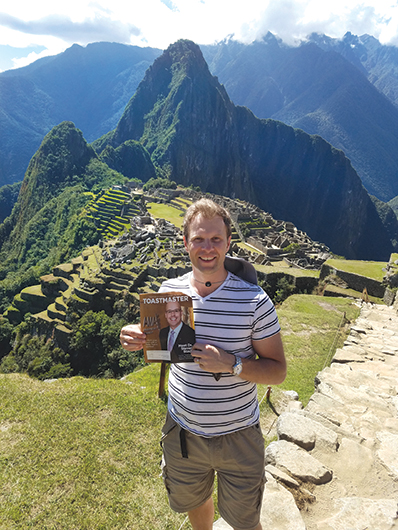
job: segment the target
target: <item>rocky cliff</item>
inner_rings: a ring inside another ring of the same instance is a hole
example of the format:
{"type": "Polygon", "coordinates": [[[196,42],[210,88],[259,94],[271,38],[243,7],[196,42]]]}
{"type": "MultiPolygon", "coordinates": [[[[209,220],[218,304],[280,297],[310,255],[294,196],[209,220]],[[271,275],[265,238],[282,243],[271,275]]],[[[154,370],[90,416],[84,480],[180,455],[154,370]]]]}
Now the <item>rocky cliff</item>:
{"type": "Polygon", "coordinates": [[[247,108],[234,106],[223,87],[210,73],[198,46],[189,41],[178,41],[164,52],[148,70],[136,93],[129,103],[116,129],[96,144],[97,151],[109,145],[115,148],[131,139],[141,142],[149,152],[154,163],[165,170],[171,179],[185,185],[199,185],[202,190],[248,200],[279,218],[291,221],[314,239],[326,243],[332,251],[350,258],[369,259],[388,259],[392,249],[391,242],[361,181],[344,154],[317,136],[312,136],[274,120],[259,120],[247,108]]]}

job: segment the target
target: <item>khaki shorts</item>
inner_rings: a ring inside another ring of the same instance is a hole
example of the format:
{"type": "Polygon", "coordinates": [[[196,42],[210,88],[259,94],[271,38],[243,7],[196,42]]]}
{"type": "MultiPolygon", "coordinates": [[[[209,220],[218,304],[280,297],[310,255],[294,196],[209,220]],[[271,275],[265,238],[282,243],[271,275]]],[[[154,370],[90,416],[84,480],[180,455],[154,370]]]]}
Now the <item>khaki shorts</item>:
{"type": "Polygon", "coordinates": [[[218,486],[218,509],[223,519],[236,530],[255,530],[260,520],[261,505],[265,479],[264,465],[264,441],[259,424],[230,434],[206,438],[184,431],[188,458],[184,458],[180,435],[181,429],[168,414],[162,430],[163,459],[162,464],[162,474],[169,498],[170,507],[177,512],[188,512],[204,504],[212,496],[215,472],[217,472],[218,486]]]}

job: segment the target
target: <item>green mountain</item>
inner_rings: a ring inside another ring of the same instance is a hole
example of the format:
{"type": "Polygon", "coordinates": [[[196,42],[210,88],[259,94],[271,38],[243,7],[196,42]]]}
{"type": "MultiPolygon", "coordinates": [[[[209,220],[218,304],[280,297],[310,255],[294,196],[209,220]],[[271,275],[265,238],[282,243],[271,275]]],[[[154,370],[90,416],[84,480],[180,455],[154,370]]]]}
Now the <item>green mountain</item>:
{"type": "Polygon", "coordinates": [[[71,121],[81,130],[88,141],[92,141],[115,127],[128,101],[143,77],[146,70],[161,51],[153,48],[143,48],[106,42],[90,44],[84,48],[76,44],[59,55],[43,58],[26,67],[0,73],[0,186],[22,180],[30,160],[39,147],[43,138],[53,127],[66,120],[71,121]]]}
{"type": "Polygon", "coordinates": [[[7,217],[11,214],[12,209],[17,200],[21,185],[21,183],[15,183],[13,184],[9,184],[4,186],[0,188],[0,223],[2,223],[5,219],[7,217]]]}
{"type": "Polygon", "coordinates": [[[15,205],[11,213],[0,226],[0,294],[2,309],[8,302],[10,297],[22,287],[29,285],[57,264],[76,255],[87,245],[95,243],[99,237],[93,219],[83,213],[83,208],[102,187],[125,182],[127,179],[100,161],[92,147],[84,140],[81,131],[77,130],[71,122],[63,122],[46,135],[39,149],[30,162],[15,205]]]}
{"type": "MultiPolygon", "coordinates": [[[[369,193],[386,202],[398,195],[397,167],[398,161],[397,105],[398,83],[398,53],[396,47],[381,45],[375,38],[365,35],[358,37],[349,33],[342,39],[332,39],[323,35],[313,35],[298,47],[288,47],[270,33],[263,39],[246,46],[231,39],[212,46],[201,47],[212,74],[217,75],[235,104],[247,106],[260,118],[273,118],[310,133],[320,135],[335,147],[344,151],[369,193]]],[[[0,73],[0,186],[22,180],[30,159],[38,148],[44,135],[63,120],[73,121],[88,141],[93,141],[114,128],[147,69],[162,50],[109,43],[95,43],[84,47],[75,45],[61,54],[39,60],[27,67],[0,73]]]]}
{"type": "Polygon", "coordinates": [[[248,200],[277,218],[291,221],[313,239],[324,242],[336,253],[359,259],[388,259],[392,249],[392,245],[373,204],[356,173],[342,151],[336,150],[319,136],[313,136],[274,120],[259,120],[247,108],[235,106],[230,100],[224,87],[210,73],[199,47],[190,41],[178,41],[164,52],[147,71],[135,94],[131,99],[115,130],[92,144],[98,153],[109,146],[116,149],[131,140],[139,141],[149,153],[154,164],[171,179],[186,186],[199,185],[202,190],[248,200]]]}

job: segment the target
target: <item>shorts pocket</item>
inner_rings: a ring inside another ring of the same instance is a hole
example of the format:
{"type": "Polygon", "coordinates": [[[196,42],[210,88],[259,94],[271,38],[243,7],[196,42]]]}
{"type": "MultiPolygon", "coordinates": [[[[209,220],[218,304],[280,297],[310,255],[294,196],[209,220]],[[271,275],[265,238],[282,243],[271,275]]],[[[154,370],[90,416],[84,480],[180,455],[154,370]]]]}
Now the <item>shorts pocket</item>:
{"type": "Polygon", "coordinates": [[[162,434],[160,442],[161,447],[162,445],[164,440],[167,436],[177,425],[177,424],[168,412],[167,411],[166,419],[164,424],[162,428],[162,434]]]}

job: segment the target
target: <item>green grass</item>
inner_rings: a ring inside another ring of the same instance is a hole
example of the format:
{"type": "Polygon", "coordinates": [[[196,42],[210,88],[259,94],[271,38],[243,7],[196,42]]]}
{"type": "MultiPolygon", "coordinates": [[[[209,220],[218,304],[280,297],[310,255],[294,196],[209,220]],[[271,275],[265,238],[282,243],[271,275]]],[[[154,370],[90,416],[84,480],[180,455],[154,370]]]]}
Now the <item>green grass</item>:
{"type": "MultiPolygon", "coordinates": [[[[363,293],[347,288],[343,288],[333,285],[328,285],[324,292],[324,296],[350,297],[358,299],[362,299],[363,293]],[[333,294],[327,294],[331,292],[333,294]]],[[[367,299],[371,302],[377,304],[384,304],[383,300],[375,296],[367,295],[367,299]]]]}
{"type": "Polygon", "coordinates": [[[159,365],[154,365],[128,378],[131,385],[124,381],[75,378],[48,383],[35,381],[24,375],[0,375],[1,412],[0,416],[0,526],[2,530],[23,529],[113,530],[120,529],[174,529],[179,527],[184,519],[183,515],[175,514],[169,509],[162,481],[159,476],[161,455],[159,435],[166,408],[165,403],[157,398],[155,390],[158,383],[159,365]]]}
{"type": "Polygon", "coordinates": [[[328,259],[325,264],[340,270],[360,275],[377,280],[378,281],[382,281],[386,272],[382,270],[387,266],[387,262],[362,261],[350,260],[328,259]]]}
{"type": "Polygon", "coordinates": [[[336,348],[341,347],[349,330],[344,326],[339,332],[339,327],[342,322],[342,318],[345,312],[347,320],[352,321],[356,319],[359,314],[359,308],[355,305],[353,300],[341,298],[330,298],[308,295],[293,295],[287,299],[277,311],[281,324],[283,340],[288,366],[288,371],[286,379],[280,387],[285,390],[294,390],[298,392],[299,398],[305,407],[314,390],[314,379],[317,373],[330,363],[331,358],[336,348]]]}
{"type": "Polygon", "coordinates": [[[150,213],[156,218],[162,218],[167,220],[173,224],[177,227],[181,229],[183,224],[183,220],[182,211],[170,205],[159,203],[147,203],[147,208],[150,213]]]}
{"type": "MultiPolygon", "coordinates": [[[[185,519],[185,514],[175,514],[169,507],[160,474],[161,451],[159,444],[160,432],[166,410],[165,402],[157,398],[160,366],[154,363],[131,375],[125,381],[76,378],[51,382],[41,382],[19,374],[0,375],[0,529],[75,530],[174,530],[180,528],[185,519]]],[[[303,295],[293,295],[278,308],[288,365],[288,374],[285,382],[272,390],[271,403],[275,404],[282,390],[296,390],[304,406],[314,391],[314,377],[329,361],[336,347],[340,347],[348,330],[339,331],[343,313],[353,321],[360,311],[351,300],[303,295]]],[[[261,405],[261,416],[272,413],[265,399],[261,405]]],[[[259,399],[264,396],[268,386],[259,384],[259,399]]],[[[189,530],[190,524],[185,522],[183,530],[189,530]]]]}

